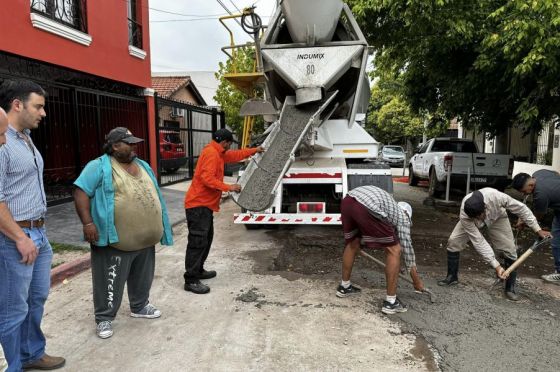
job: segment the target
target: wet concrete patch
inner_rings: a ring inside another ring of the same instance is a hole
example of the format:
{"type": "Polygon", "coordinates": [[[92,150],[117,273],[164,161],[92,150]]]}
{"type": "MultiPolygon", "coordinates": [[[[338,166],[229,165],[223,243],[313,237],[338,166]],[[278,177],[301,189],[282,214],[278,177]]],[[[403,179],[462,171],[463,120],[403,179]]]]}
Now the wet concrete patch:
{"type": "Polygon", "coordinates": [[[303,301],[295,302],[289,302],[275,301],[267,300],[265,295],[259,292],[258,288],[252,287],[247,290],[241,289],[239,294],[234,298],[238,301],[245,303],[253,303],[255,307],[260,309],[264,306],[271,306],[288,308],[289,307],[311,308],[315,309],[332,308],[346,308],[349,307],[345,305],[333,304],[329,303],[325,304],[321,303],[316,304],[312,303],[304,303],[303,301]]]}
{"type": "Polygon", "coordinates": [[[423,335],[429,343],[435,347],[442,356],[440,367],[445,371],[517,370],[522,371],[556,371],[560,363],[560,357],[557,352],[558,348],[557,334],[560,326],[558,318],[548,313],[559,306],[558,302],[546,296],[531,295],[525,303],[513,303],[492,293],[488,293],[482,288],[463,285],[453,288],[445,288],[437,287],[432,279],[425,282],[438,296],[438,303],[432,305],[416,295],[409,289],[399,289],[399,295],[409,306],[409,311],[398,316],[414,333],[423,335]]]}

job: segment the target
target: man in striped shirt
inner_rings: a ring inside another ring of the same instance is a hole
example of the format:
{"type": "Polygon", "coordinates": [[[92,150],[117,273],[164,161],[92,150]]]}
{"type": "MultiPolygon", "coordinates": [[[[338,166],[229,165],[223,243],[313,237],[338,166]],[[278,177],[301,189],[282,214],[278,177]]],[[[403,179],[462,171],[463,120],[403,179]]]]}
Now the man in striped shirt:
{"type": "Polygon", "coordinates": [[[416,290],[421,291],[424,286],[416,270],[415,256],[411,241],[410,231],[412,212],[412,208],[408,203],[402,202],[397,203],[389,193],[375,186],[363,186],[351,190],[341,203],[341,217],[346,245],[343,256],[342,281],[337,290],[337,297],[344,297],[362,291],[351,284],[350,278],[356,254],[361,250],[361,242],[369,248],[384,249],[386,256],[386,267],[385,271],[387,287],[387,295],[382,307],[382,312],[386,314],[393,314],[397,312],[405,312],[408,308],[396,297],[397,283],[400,266],[400,257],[402,253],[407,269],[410,273],[416,290]]]}
{"type": "Polygon", "coordinates": [[[40,327],[45,304],[50,288],[50,273],[52,257],[52,249],[47,238],[43,220],[47,209],[43,183],[43,159],[31,139],[30,134],[31,129],[36,129],[41,121],[46,115],[44,107],[46,93],[40,86],[30,81],[13,81],[7,80],[0,87],[0,105],[7,113],[9,125],[6,144],[0,148],[0,268],[0,342],[3,348],[8,365],[8,371],[18,371],[22,369],[53,369],[62,367],[65,362],[64,358],[48,356],[45,352],[46,341],[40,327]]]}

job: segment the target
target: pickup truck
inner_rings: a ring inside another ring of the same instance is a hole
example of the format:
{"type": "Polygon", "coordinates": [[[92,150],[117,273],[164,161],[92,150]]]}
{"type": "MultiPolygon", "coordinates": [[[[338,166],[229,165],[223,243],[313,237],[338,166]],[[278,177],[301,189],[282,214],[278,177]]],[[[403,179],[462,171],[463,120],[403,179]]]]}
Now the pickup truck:
{"type": "Polygon", "coordinates": [[[409,185],[416,186],[419,180],[425,179],[429,180],[428,194],[432,197],[439,197],[445,192],[447,180],[447,172],[451,171],[451,188],[466,188],[467,176],[470,172],[470,181],[472,189],[490,186],[502,191],[506,188],[511,181],[513,169],[513,159],[511,155],[506,155],[479,153],[476,143],[470,139],[446,138],[433,138],[422,145],[414,154],[410,160],[408,167],[409,173],[409,185]]]}

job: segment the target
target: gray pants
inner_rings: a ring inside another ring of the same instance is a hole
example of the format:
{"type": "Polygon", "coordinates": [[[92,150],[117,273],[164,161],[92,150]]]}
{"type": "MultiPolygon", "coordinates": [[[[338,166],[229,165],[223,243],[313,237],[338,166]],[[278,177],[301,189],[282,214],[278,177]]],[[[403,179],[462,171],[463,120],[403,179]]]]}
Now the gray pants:
{"type": "Polygon", "coordinates": [[[96,323],[114,319],[120,306],[125,286],[127,284],[131,313],[139,312],[149,303],[149,294],[154,276],[155,264],[155,247],[153,246],[141,250],[128,252],[119,250],[112,247],[103,247],[91,246],[91,258],[94,310],[96,323]]]}
{"type": "MultiPolygon", "coordinates": [[[[492,245],[497,254],[497,257],[508,258],[513,260],[517,260],[517,255],[515,243],[511,225],[508,218],[504,217],[497,220],[491,225],[488,228],[488,234],[492,245]]],[[[451,252],[460,252],[466,248],[469,238],[462,225],[460,222],[458,222],[449,238],[448,243],[447,250],[451,252]]]]}

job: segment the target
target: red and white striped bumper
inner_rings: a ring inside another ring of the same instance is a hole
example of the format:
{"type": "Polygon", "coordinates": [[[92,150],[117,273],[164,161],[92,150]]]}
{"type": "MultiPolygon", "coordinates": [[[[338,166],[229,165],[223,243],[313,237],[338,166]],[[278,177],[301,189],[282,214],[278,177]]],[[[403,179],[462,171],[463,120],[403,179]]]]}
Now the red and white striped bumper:
{"type": "Polygon", "coordinates": [[[264,224],[268,225],[272,224],[285,225],[312,225],[341,225],[341,221],[340,214],[315,214],[309,213],[303,214],[282,214],[236,213],[234,216],[234,224],[264,224]]]}

